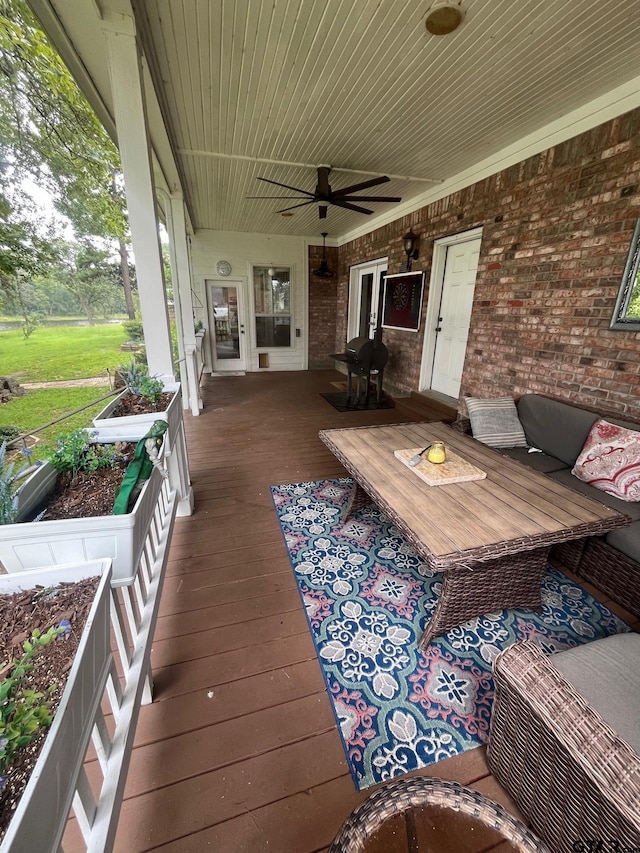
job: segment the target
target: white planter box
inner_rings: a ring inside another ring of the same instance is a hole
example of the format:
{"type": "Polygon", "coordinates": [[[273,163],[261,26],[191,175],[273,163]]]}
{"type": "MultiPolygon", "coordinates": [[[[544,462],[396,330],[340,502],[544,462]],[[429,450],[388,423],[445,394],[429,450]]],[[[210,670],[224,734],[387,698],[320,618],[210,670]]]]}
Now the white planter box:
{"type": "Polygon", "coordinates": [[[121,417],[110,417],[123,397],[129,394],[126,389],[112,401],[93,419],[94,429],[96,433],[95,440],[111,442],[118,440],[136,441],[144,437],[155,421],[162,419],[168,422],[164,448],[164,458],[171,486],[178,494],[178,516],[190,515],[193,509],[194,502],[190,479],[183,419],[181,387],[180,382],[164,384],[164,390],[175,392],[167,410],[161,412],[121,417]]]}
{"type": "Polygon", "coordinates": [[[87,853],[109,853],[113,848],[140,707],[152,700],[151,645],[157,618],[176,509],[176,493],[169,491],[168,482],[163,479],[159,499],[133,583],[114,591],[109,559],[76,566],[61,566],[0,577],[0,591],[8,592],[103,574],[61,701],[31,777],[0,846],[0,853],[57,853],[63,849],[79,849],[74,832],[67,847],[68,816],[72,810],[87,853]],[[83,764],[96,756],[98,760],[92,763],[93,788],[89,783],[83,764]]]}
{"type": "Polygon", "coordinates": [[[102,575],[58,709],[26,788],[1,844],[0,853],[16,853],[21,850],[36,853],[58,850],[74,795],[76,778],[82,765],[93,726],[97,707],[101,701],[111,661],[110,642],[110,579],[109,560],[92,563],[0,576],[0,593],[9,594],[41,585],[52,586],[62,582],[75,582],[85,578],[102,575]]]}
{"type": "Polygon", "coordinates": [[[167,432],[170,448],[174,446],[178,432],[182,424],[181,383],[165,383],[164,388],[165,392],[173,392],[174,395],[166,411],[120,417],[112,417],[112,413],[117,407],[122,399],[129,396],[130,392],[126,389],[113,400],[99,413],[93,419],[94,428],[97,432],[96,440],[112,442],[118,440],[136,441],[143,438],[156,420],[167,420],[169,425],[167,432]]]}
{"type": "MultiPolygon", "coordinates": [[[[0,530],[0,561],[9,573],[72,563],[80,563],[111,557],[113,568],[113,581],[119,584],[129,584],[133,579],[160,496],[163,480],[161,472],[154,467],[150,477],[143,487],[131,513],[85,518],[16,523],[2,526],[0,530]]],[[[51,463],[45,463],[32,474],[25,484],[20,500],[18,518],[24,518],[54,487],[57,474],[51,463]]]]}

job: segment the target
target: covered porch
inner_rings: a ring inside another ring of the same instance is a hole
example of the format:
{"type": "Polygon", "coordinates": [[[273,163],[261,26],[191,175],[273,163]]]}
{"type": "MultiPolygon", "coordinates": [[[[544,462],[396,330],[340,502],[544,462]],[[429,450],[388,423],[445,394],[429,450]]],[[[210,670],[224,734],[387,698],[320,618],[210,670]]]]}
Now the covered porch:
{"type": "MultiPolygon", "coordinates": [[[[206,378],[202,388],[204,407],[198,418],[185,414],[189,458],[196,508],[193,515],[176,521],[152,655],[155,686],[154,703],[141,709],[115,847],[120,852],[217,850],[309,853],[326,850],[347,815],[371,790],[357,793],[349,773],[337,727],[269,491],[271,485],[344,476],[345,471],[318,438],[318,429],[391,423],[407,420],[407,411],[392,409],[370,412],[338,413],[320,395],[345,378],[334,370],[206,378]]],[[[487,768],[484,746],[430,766],[424,773],[469,785],[518,812],[487,768]]],[[[590,586],[589,590],[637,630],[640,622],[590,586]]]]}

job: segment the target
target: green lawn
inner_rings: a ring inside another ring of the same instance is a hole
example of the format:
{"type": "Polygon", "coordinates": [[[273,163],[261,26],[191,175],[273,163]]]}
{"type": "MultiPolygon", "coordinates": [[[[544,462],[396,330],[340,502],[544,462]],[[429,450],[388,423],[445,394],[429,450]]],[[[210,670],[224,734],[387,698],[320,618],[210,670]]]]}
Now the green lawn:
{"type": "MultiPolygon", "coordinates": [[[[30,432],[77,409],[94,402],[109,392],[108,383],[103,387],[84,387],[68,389],[41,389],[28,391],[24,396],[14,398],[11,402],[0,405],[0,426],[14,426],[19,428],[22,433],[30,432]]],[[[92,417],[102,409],[112,397],[102,401],[56,424],[37,434],[39,441],[34,450],[34,460],[46,457],[46,446],[52,444],[58,434],[82,427],[92,428],[92,417]]]]}
{"type": "MultiPolygon", "coordinates": [[[[19,384],[102,376],[105,384],[100,386],[27,390],[26,394],[0,406],[0,426],[16,426],[23,432],[29,432],[99,399],[109,392],[109,378],[106,372],[129,362],[130,354],[121,352],[119,348],[126,339],[121,324],[108,325],[39,327],[29,339],[25,340],[20,330],[0,331],[0,375],[16,376],[19,384]]],[[[91,427],[91,418],[107,404],[106,399],[36,434],[40,440],[34,453],[34,459],[46,456],[45,445],[52,443],[57,435],[81,427],[91,427]]]]}
{"type": "Polygon", "coordinates": [[[104,376],[107,384],[107,368],[113,373],[113,369],[130,361],[130,354],[121,352],[119,348],[127,339],[120,323],[111,325],[40,327],[25,341],[21,330],[0,331],[0,375],[15,375],[20,383],[37,382],[104,376]]]}

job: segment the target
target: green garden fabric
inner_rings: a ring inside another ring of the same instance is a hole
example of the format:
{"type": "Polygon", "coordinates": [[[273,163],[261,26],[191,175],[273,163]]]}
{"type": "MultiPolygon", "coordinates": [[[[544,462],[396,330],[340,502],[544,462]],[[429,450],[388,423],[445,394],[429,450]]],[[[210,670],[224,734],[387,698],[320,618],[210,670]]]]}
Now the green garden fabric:
{"type": "Polygon", "coordinates": [[[147,439],[152,438],[156,440],[156,444],[159,449],[162,443],[164,435],[168,426],[168,422],[164,420],[156,420],[143,438],[138,441],[133,459],[128,465],[119,491],[116,497],[112,514],[117,515],[127,513],[132,492],[138,482],[146,480],[150,477],[153,466],[146,449],[145,443],[147,439]]]}

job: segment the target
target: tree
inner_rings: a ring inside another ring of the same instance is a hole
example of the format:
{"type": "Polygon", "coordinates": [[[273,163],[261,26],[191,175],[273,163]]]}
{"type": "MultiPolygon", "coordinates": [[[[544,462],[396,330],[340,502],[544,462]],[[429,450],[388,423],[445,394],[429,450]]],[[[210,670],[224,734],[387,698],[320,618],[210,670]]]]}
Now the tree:
{"type": "Polygon", "coordinates": [[[98,313],[105,315],[118,310],[120,293],[108,262],[108,253],[97,249],[86,242],[77,246],[65,272],[61,273],[60,280],[73,295],[86,315],[89,322],[92,325],[98,313]]]}
{"type": "Polygon", "coordinates": [[[49,241],[39,236],[32,222],[22,216],[12,206],[4,195],[0,192],[0,289],[8,293],[15,290],[17,274],[32,275],[44,269],[56,256],[56,252],[49,241]]]}
{"type": "Polygon", "coordinates": [[[130,319],[135,317],[131,295],[126,247],[127,226],[124,195],[118,179],[120,163],[117,150],[59,56],[49,43],[24,0],[0,0],[0,140],[5,160],[16,175],[29,174],[35,182],[46,187],[54,196],[56,208],[70,219],[78,237],[108,237],[116,241],[122,264],[122,280],[130,319]]]}

